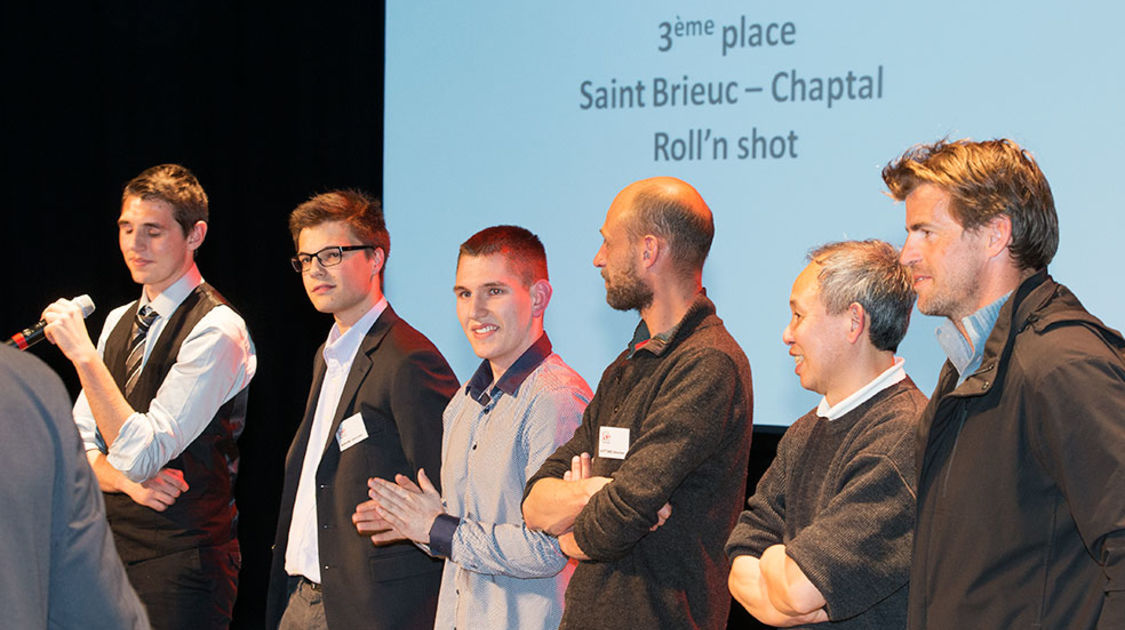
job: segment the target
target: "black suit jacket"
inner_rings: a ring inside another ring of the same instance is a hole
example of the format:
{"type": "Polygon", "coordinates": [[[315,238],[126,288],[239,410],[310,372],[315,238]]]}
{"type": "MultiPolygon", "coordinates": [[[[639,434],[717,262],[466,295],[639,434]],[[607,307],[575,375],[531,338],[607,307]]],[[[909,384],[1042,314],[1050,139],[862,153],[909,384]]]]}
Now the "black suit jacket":
{"type": "MultiPolygon", "coordinates": [[[[408,542],[376,547],[368,537],[359,535],[350,519],[357,505],[367,500],[368,477],[392,479],[397,472],[414,478],[418,468],[425,468],[430,479],[439,480],[443,409],[459,386],[449,366],[433,344],[396,315],[389,305],[372,326],[357,352],[345,384],[326,444],[315,476],[321,577],[327,621],[331,628],[404,630],[432,628],[443,565],[408,542]],[[361,413],[368,437],[341,452],[335,435],[342,421],[361,413]]],[[[288,579],[284,569],[287,542],[298,482],[326,369],[321,346],[314,360],[314,376],[303,420],[288,453],[267,607],[267,628],[276,628],[287,605],[288,579]]]]}

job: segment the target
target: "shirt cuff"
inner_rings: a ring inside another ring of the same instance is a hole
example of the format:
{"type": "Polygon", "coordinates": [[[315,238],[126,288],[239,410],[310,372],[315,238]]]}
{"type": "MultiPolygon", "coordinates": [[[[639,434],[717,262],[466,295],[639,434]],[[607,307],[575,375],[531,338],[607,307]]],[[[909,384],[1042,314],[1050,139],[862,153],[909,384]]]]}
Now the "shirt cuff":
{"type": "Polygon", "coordinates": [[[146,470],[149,458],[145,457],[145,447],[151,447],[152,434],[147,429],[144,414],[134,411],[121,426],[114,442],[108,449],[107,460],[110,464],[131,480],[140,483],[155,475],[159,468],[151,471],[146,470]]]}
{"type": "Polygon", "coordinates": [[[82,440],[85,451],[97,451],[103,454],[108,454],[108,449],[101,435],[95,431],[94,433],[88,433],[81,427],[79,427],[80,436],[82,440]]]}
{"type": "Polygon", "coordinates": [[[440,514],[435,519],[429,532],[429,546],[433,555],[446,558],[450,558],[452,554],[452,538],[460,522],[459,518],[446,514],[440,514]]]}

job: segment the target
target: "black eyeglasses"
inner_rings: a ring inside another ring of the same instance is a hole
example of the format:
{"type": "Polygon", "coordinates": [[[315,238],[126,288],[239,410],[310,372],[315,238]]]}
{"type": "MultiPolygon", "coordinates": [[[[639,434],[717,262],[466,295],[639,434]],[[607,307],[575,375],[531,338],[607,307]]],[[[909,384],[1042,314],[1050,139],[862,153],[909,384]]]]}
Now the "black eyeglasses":
{"type": "Polygon", "coordinates": [[[326,247],[313,254],[300,252],[290,258],[291,265],[296,272],[301,273],[309,270],[312,266],[313,259],[317,259],[322,267],[332,267],[340,264],[345,252],[369,249],[377,249],[373,246],[367,245],[349,245],[347,246],[334,246],[326,247]]]}

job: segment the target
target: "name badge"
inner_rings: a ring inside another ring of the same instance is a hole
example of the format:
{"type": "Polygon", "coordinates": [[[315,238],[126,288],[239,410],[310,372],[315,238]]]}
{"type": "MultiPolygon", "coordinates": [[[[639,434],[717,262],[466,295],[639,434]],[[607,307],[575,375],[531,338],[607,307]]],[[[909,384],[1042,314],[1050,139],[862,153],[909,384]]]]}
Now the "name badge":
{"type": "Polygon", "coordinates": [[[599,436],[598,457],[617,459],[625,459],[627,453],[629,448],[629,439],[630,431],[628,428],[612,427],[601,427],[599,430],[599,436]]]}
{"type": "Polygon", "coordinates": [[[341,422],[335,436],[341,452],[368,438],[368,434],[361,414],[357,413],[341,422]]]}

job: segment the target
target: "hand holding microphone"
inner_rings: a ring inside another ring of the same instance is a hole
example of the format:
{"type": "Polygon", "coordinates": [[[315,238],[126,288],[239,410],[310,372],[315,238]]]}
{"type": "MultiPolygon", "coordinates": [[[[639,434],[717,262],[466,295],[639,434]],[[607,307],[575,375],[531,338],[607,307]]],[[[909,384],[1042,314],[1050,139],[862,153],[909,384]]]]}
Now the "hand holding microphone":
{"type": "MultiPolygon", "coordinates": [[[[32,326],[14,334],[3,343],[24,351],[44,339],[44,331],[48,324],[45,311],[44,318],[32,326]]],[[[69,300],[59,300],[55,304],[66,302],[74,305],[80,310],[81,318],[84,319],[94,312],[95,306],[89,295],[84,294],[69,300]]]]}
{"type": "Polygon", "coordinates": [[[60,299],[50,305],[44,310],[41,321],[31,327],[13,335],[7,343],[22,349],[29,347],[45,337],[60,348],[68,358],[74,361],[83,357],[85,353],[93,353],[96,357],[96,349],[91,341],[83,320],[94,311],[94,304],[88,295],[81,295],[72,300],[60,299]]]}

